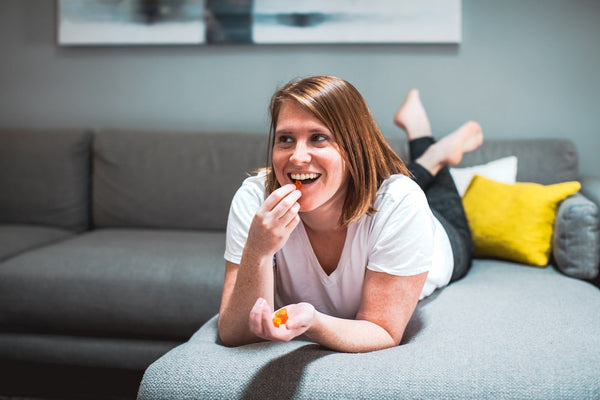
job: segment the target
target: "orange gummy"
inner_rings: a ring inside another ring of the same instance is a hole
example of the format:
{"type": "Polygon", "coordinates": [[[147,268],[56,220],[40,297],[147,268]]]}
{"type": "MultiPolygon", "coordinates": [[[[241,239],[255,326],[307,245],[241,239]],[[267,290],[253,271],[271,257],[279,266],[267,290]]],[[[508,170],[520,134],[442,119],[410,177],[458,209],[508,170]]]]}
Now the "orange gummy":
{"type": "Polygon", "coordinates": [[[299,190],[302,186],[302,182],[300,180],[296,180],[295,183],[296,189],[299,190]]]}
{"type": "Polygon", "coordinates": [[[286,308],[282,308],[275,313],[275,315],[272,320],[275,327],[277,327],[277,328],[281,325],[286,323],[288,319],[288,317],[286,308]]]}

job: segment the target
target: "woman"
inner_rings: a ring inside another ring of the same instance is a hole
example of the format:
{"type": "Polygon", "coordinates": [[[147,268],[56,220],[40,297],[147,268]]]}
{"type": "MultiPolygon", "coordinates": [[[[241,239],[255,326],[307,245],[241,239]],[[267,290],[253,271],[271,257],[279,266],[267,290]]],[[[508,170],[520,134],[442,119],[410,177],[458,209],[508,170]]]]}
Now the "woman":
{"type": "Polygon", "coordinates": [[[470,262],[470,237],[460,198],[445,166],[459,163],[463,153],[479,146],[483,140],[481,130],[476,123],[467,123],[437,143],[433,139],[425,111],[415,90],[411,91],[394,119],[408,134],[413,161],[408,169],[383,138],[363,98],[351,84],[335,77],[317,76],[290,83],[274,94],[270,107],[271,116],[269,169],[246,180],[233,198],[227,229],[226,268],[219,322],[219,335],[224,345],[235,346],[263,340],[286,341],[303,334],[330,349],[346,352],[365,352],[398,345],[419,299],[465,274],[470,262]],[[286,324],[276,328],[272,321],[274,308],[285,307],[289,317],[286,324]],[[427,201],[439,208],[433,215],[427,201]],[[293,184],[302,181],[300,190],[293,184]]]}

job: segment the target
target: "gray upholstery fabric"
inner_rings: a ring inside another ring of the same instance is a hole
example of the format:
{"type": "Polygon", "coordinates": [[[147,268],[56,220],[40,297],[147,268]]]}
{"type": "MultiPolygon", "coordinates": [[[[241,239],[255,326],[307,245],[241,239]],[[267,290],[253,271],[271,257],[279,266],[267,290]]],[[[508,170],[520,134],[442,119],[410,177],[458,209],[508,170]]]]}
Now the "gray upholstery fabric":
{"type": "Polygon", "coordinates": [[[561,203],[557,211],[554,226],[552,240],[552,253],[556,264],[561,271],[567,275],[582,279],[592,279],[597,276],[600,264],[600,218],[598,206],[581,194],[577,194],[566,199],[561,203]]]}
{"type": "Polygon", "coordinates": [[[34,131],[0,130],[0,137],[0,207],[0,222],[9,223],[32,224],[51,226],[78,231],[87,229],[89,220],[90,159],[91,137],[90,132],[72,131],[34,131]]]}
{"type": "Polygon", "coordinates": [[[211,320],[186,343],[172,350],[148,368],[140,386],[138,400],[171,399],[387,399],[597,399],[600,394],[598,367],[600,363],[600,291],[589,283],[565,277],[552,268],[540,269],[502,261],[477,260],[467,276],[420,303],[407,329],[402,346],[364,354],[346,354],[329,351],[309,342],[298,340],[287,343],[260,343],[229,349],[216,343],[216,318],[211,320]]]}
{"type": "Polygon", "coordinates": [[[146,132],[108,131],[97,135],[95,139],[93,212],[95,225],[99,227],[153,227],[212,230],[225,228],[230,203],[234,193],[247,175],[266,163],[267,135],[229,134],[146,132]]]}
{"type": "MultiPolygon", "coordinates": [[[[465,154],[459,167],[466,167],[481,164],[504,157],[513,155],[518,157],[518,168],[517,181],[524,182],[536,182],[542,184],[551,184],[578,179],[578,156],[573,142],[567,139],[554,139],[541,138],[537,139],[522,139],[518,140],[502,139],[486,139],[481,147],[470,153],[465,154]]],[[[405,141],[398,139],[391,139],[391,143],[404,160],[408,160],[405,141]]]]}
{"type": "Polygon", "coordinates": [[[535,182],[547,185],[577,179],[578,175],[578,159],[575,147],[571,140],[564,139],[532,139],[528,140],[488,140],[477,150],[464,156],[462,163],[466,166],[473,165],[511,155],[518,156],[518,166],[517,181],[524,182],[535,182]]]}
{"type": "Polygon", "coordinates": [[[49,244],[68,237],[74,233],[63,229],[48,227],[31,225],[5,224],[0,223],[0,261],[1,261],[25,251],[44,245],[49,244]]]}
{"type": "Polygon", "coordinates": [[[579,177],[580,181],[582,185],[581,192],[583,194],[597,205],[600,207],[600,176],[594,176],[584,175],[579,177]]]}
{"type": "Polygon", "coordinates": [[[85,337],[73,335],[61,335],[0,332],[0,360],[7,361],[26,362],[84,367],[115,368],[142,371],[154,361],[181,342],[177,341],[169,341],[119,338],[107,337],[85,337]]]}
{"type": "Polygon", "coordinates": [[[0,267],[0,330],[10,331],[13,327],[30,332],[75,334],[89,336],[116,335],[123,338],[152,338],[184,341],[218,310],[224,271],[224,233],[106,229],[86,233],[50,246],[30,251],[5,261],[0,267]]]}
{"type": "MultiPolygon", "coordinates": [[[[140,398],[294,398],[487,398],[600,398],[597,368],[599,364],[598,289],[582,281],[573,280],[549,268],[541,270],[505,262],[477,260],[467,277],[419,304],[401,347],[367,354],[337,354],[300,339],[287,344],[262,343],[231,350],[216,344],[216,319],[197,329],[218,312],[223,275],[224,230],[231,198],[246,174],[265,164],[267,135],[110,131],[95,135],[93,159],[93,189],[90,183],[91,135],[83,132],[27,132],[0,130],[0,258],[6,257],[0,264],[0,360],[141,370],[166,351],[194,335],[190,341],[157,360],[148,371],[140,389],[140,398]],[[68,237],[69,231],[86,229],[91,213],[98,230],[68,237]]],[[[519,179],[548,183],[576,179],[576,155],[571,141],[543,140],[528,141],[487,141],[482,148],[464,158],[463,165],[472,165],[511,154],[519,156],[519,179]]],[[[583,182],[582,194],[599,204],[600,180],[583,182]]],[[[404,143],[398,138],[393,145],[399,149],[404,143]]]]}

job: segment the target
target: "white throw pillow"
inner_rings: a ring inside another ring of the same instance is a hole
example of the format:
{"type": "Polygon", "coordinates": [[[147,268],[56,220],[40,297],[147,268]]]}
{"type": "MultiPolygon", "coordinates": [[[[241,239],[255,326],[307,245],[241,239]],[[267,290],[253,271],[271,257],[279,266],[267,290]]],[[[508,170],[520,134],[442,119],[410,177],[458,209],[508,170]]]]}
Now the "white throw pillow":
{"type": "Polygon", "coordinates": [[[513,184],[516,182],[517,168],[518,161],[516,156],[509,156],[495,160],[494,160],[484,164],[468,167],[458,168],[453,167],[449,169],[459,193],[462,197],[473,177],[476,173],[477,174],[496,181],[509,184],[513,184]]]}

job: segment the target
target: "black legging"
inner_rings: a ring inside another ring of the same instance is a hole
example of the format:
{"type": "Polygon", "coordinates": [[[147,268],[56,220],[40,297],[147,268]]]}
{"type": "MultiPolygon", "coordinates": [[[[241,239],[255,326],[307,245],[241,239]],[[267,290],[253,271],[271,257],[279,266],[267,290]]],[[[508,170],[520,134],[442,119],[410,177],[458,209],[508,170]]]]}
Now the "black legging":
{"type": "Polygon", "coordinates": [[[434,176],[421,165],[415,162],[436,140],[431,136],[415,139],[409,142],[409,149],[411,161],[407,166],[416,181],[425,193],[431,210],[445,228],[453,251],[454,265],[451,282],[461,279],[467,273],[471,266],[473,247],[472,238],[460,196],[448,169],[444,167],[434,176]]]}

